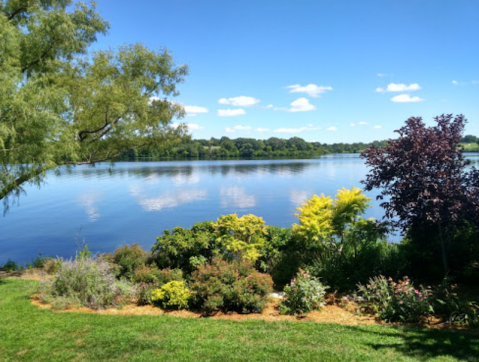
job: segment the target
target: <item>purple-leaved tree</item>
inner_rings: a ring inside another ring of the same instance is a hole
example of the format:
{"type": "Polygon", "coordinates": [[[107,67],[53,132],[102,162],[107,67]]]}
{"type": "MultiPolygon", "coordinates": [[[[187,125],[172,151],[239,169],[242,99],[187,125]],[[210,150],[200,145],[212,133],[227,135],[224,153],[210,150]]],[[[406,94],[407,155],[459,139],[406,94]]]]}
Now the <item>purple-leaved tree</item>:
{"type": "Polygon", "coordinates": [[[394,225],[404,233],[411,229],[427,226],[435,228],[442,252],[442,257],[445,274],[449,272],[449,257],[451,245],[457,230],[458,223],[467,220],[478,226],[479,202],[479,172],[474,169],[467,171],[466,166],[470,163],[465,158],[459,144],[466,121],[463,115],[442,115],[435,118],[437,125],[428,128],[420,117],[411,117],[406,121],[406,125],[396,131],[399,135],[399,139],[389,140],[388,146],[376,148],[372,145],[361,154],[370,170],[363,182],[367,191],[377,188],[381,190],[378,199],[385,200],[380,204],[385,210],[385,217],[392,220],[394,225]]]}

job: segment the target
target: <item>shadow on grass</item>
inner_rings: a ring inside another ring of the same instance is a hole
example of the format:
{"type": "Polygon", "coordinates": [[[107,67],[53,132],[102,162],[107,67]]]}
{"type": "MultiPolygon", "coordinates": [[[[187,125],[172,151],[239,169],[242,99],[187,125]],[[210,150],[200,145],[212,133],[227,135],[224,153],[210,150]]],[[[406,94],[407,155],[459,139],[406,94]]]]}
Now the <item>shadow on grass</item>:
{"type": "Polygon", "coordinates": [[[383,349],[393,349],[406,356],[418,358],[423,360],[443,356],[450,356],[462,361],[479,361],[479,330],[442,330],[414,327],[391,327],[393,332],[388,332],[387,328],[380,331],[376,331],[359,327],[347,327],[357,333],[362,333],[367,334],[375,339],[400,339],[403,341],[396,343],[369,343],[365,342],[365,344],[379,351],[383,349]],[[403,331],[408,333],[399,333],[396,331],[403,331]]]}

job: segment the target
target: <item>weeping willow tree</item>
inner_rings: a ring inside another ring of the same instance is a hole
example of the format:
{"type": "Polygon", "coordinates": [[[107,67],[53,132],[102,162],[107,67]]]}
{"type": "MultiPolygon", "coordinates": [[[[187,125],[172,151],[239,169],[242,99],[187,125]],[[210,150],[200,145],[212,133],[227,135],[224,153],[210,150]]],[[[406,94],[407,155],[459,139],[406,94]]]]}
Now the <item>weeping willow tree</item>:
{"type": "Polygon", "coordinates": [[[183,81],[188,71],[186,66],[176,65],[171,55],[164,49],[150,50],[141,44],[124,46],[114,51],[108,50],[88,53],[88,47],[96,41],[98,35],[107,33],[109,24],[97,13],[94,2],[88,5],[70,0],[5,0],[0,2],[0,197],[8,208],[8,197],[19,194],[23,185],[31,183],[40,184],[46,171],[61,166],[71,166],[111,160],[127,150],[161,145],[167,147],[181,138],[186,132],[184,127],[174,128],[170,126],[172,118],[181,118],[184,114],[183,108],[167,98],[178,95],[176,86],[183,81]]]}

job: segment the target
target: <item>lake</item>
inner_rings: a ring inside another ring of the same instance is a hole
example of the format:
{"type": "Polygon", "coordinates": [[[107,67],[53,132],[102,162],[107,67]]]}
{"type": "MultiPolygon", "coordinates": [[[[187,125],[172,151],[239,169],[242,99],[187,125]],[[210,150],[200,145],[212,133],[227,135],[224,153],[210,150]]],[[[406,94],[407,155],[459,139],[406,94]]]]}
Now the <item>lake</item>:
{"type": "MultiPolygon", "coordinates": [[[[222,215],[233,213],[240,215],[253,214],[263,217],[266,224],[287,227],[296,222],[295,209],[303,202],[315,194],[334,196],[339,188],[361,187],[360,180],[364,179],[367,170],[362,159],[356,154],[335,154],[312,159],[280,160],[245,160],[142,162],[119,162],[112,167],[108,164],[100,164],[95,167],[81,166],[60,173],[50,172],[40,189],[34,186],[25,187],[26,194],[20,197],[18,205],[13,205],[4,217],[0,217],[0,265],[10,259],[23,264],[40,254],[70,258],[75,255],[78,240],[85,240],[93,252],[109,252],[124,244],[138,243],[148,251],[163,230],[178,226],[190,227],[197,221],[215,220],[222,215]]],[[[375,198],[377,192],[368,192],[368,196],[373,198],[372,207],[367,211],[366,217],[382,218],[383,212],[375,198]]],[[[477,168],[479,164],[479,154],[468,154],[469,158],[477,168]]],[[[392,236],[392,241],[398,241],[400,236],[392,236]]]]}

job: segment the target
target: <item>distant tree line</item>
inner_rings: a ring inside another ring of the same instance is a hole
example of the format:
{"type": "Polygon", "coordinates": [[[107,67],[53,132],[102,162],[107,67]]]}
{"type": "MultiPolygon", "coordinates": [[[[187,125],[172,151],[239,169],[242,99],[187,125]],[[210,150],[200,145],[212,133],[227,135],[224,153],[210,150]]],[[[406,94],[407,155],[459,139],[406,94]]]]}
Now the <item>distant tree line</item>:
{"type": "Polygon", "coordinates": [[[122,159],[147,158],[176,158],[182,159],[186,158],[207,159],[241,158],[270,157],[308,157],[334,153],[360,153],[372,144],[376,147],[381,147],[387,145],[388,141],[375,141],[371,143],[338,143],[328,144],[317,142],[308,142],[298,137],[294,137],[287,139],[272,137],[266,140],[259,140],[251,138],[242,138],[230,139],[229,137],[213,138],[209,140],[203,139],[193,139],[186,137],[178,144],[170,148],[158,147],[140,148],[127,151],[122,155],[122,159]]]}

